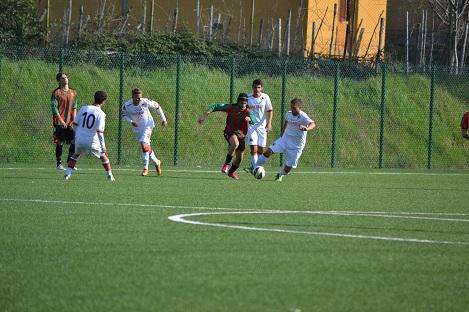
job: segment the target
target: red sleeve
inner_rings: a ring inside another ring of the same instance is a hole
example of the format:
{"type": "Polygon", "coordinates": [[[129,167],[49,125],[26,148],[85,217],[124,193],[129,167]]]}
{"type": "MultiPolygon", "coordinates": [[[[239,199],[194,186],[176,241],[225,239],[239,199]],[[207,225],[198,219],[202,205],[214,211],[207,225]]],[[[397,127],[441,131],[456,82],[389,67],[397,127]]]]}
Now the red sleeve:
{"type": "Polygon", "coordinates": [[[463,116],[461,122],[461,129],[468,129],[469,127],[469,112],[465,112],[463,116]]]}

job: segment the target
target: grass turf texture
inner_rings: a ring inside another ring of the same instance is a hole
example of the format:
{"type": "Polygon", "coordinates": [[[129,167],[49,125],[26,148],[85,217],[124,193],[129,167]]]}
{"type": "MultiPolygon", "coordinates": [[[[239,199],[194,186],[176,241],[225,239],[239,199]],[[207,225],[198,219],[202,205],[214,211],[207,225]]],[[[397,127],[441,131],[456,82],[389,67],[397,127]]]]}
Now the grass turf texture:
{"type": "MultiPolygon", "coordinates": [[[[5,57],[1,60],[0,99],[0,162],[27,162],[31,160],[54,163],[50,106],[50,94],[57,85],[55,78],[57,64],[32,59],[26,60],[13,60],[5,57]]],[[[220,70],[185,62],[181,70],[181,98],[178,161],[181,166],[209,166],[216,163],[221,165],[225,157],[226,143],[222,135],[225,115],[221,113],[212,114],[204,125],[198,125],[196,119],[206,108],[208,104],[228,101],[230,80],[228,74],[220,70]]],[[[387,77],[385,126],[384,133],[384,168],[425,168],[427,164],[428,110],[430,94],[430,80],[427,74],[399,74],[390,70],[387,77]]],[[[378,167],[381,84],[380,74],[363,80],[351,79],[341,75],[338,97],[337,126],[337,166],[341,168],[373,168],[378,167]]],[[[433,168],[469,168],[469,146],[461,136],[459,126],[461,115],[467,108],[468,76],[448,76],[438,71],[436,82],[433,129],[433,168]]],[[[333,71],[327,74],[317,72],[288,74],[286,86],[286,110],[292,97],[299,97],[305,100],[304,110],[316,120],[318,127],[310,135],[300,163],[303,168],[330,168],[331,154],[332,111],[334,78],[333,71]]],[[[139,86],[147,96],[160,102],[169,120],[169,128],[156,130],[152,137],[155,150],[166,165],[172,163],[175,131],[175,86],[176,72],[175,59],[165,61],[166,67],[151,66],[145,69],[134,67],[143,60],[138,58],[126,66],[124,73],[124,99],[130,98],[131,87],[139,86]]],[[[80,105],[91,102],[94,92],[98,89],[106,90],[110,97],[103,109],[107,115],[106,126],[106,140],[111,161],[116,164],[117,156],[119,94],[119,69],[105,69],[89,64],[66,65],[64,69],[70,76],[70,85],[78,91],[80,105]]],[[[265,84],[265,90],[271,97],[274,107],[274,130],[269,136],[269,145],[280,135],[281,74],[269,76],[262,72],[270,67],[264,64],[259,73],[236,75],[234,93],[249,91],[253,79],[261,77],[265,84]]],[[[124,164],[136,164],[140,158],[140,150],[129,125],[124,122],[122,136],[122,160],[124,164]]],[[[219,59],[220,64],[229,64],[230,59],[219,59]]],[[[347,75],[347,67],[341,71],[347,75]]]]}
{"type": "MultiPolygon", "coordinates": [[[[402,174],[398,172],[336,172],[292,174],[281,183],[274,182],[272,170],[261,182],[242,172],[240,181],[231,180],[220,173],[165,171],[163,176],[139,177],[138,171],[116,170],[116,183],[108,183],[101,170],[82,170],[65,183],[58,171],[29,168],[10,169],[2,168],[0,174],[0,304],[4,311],[136,311],[296,311],[410,311],[465,311],[469,305],[469,245],[432,244],[252,231],[175,223],[167,219],[171,215],[210,212],[285,210],[308,211],[364,211],[440,213],[467,213],[469,174],[439,172],[402,174]],[[210,208],[230,208],[224,211],[210,208]]],[[[469,242],[469,222],[370,217],[299,214],[266,215],[215,215],[186,218],[196,221],[272,229],[327,232],[469,242]]],[[[469,219],[467,215],[443,215],[444,218],[469,219]]]]}

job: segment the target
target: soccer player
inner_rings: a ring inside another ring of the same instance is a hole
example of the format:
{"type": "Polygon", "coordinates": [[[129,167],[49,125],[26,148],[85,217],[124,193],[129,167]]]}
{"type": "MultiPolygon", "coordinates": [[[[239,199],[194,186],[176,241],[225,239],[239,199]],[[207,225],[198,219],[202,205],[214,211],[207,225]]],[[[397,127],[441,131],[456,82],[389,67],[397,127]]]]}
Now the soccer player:
{"type": "Polygon", "coordinates": [[[227,113],[226,124],[224,131],[224,136],[228,144],[228,152],[224,163],[221,168],[221,172],[238,181],[239,177],[236,171],[239,167],[242,160],[245,148],[245,137],[247,132],[248,124],[251,120],[249,116],[249,108],[247,107],[248,99],[248,95],[245,93],[240,93],[237,100],[237,103],[233,104],[214,104],[209,106],[207,111],[203,115],[198,118],[198,122],[202,124],[210,113],[219,111],[227,113]],[[233,157],[235,157],[234,162],[233,157]]]}
{"type": "Polygon", "coordinates": [[[151,146],[151,136],[155,123],[150,111],[150,107],[158,113],[163,127],[167,127],[167,121],[164,112],[160,105],[156,102],[147,98],[143,98],[143,94],[141,90],[137,88],[132,90],[132,99],[124,103],[122,107],[122,116],[128,123],[132,125],[134,133],[140,144],[142,152],[141,157],[143,161],[143,170],[141,173],[142,176],[147,176],[149,171],[148,170],[150,160],[154,163],[157,174],[161,176],[161,161],[156,156],[154,151],[151,146]]]}
{"type": "Polygon", "coordinates": [[[282,130],[282,136],[273,143],[259,158],[255,167],[262,166],[273,153],[284,153],[284,167],[280,169],[276,176],[276,181],[282,181],[282,178],[290,172],[292,168],[296,168],[304,147],[306,143],[307,131],[312,130],[316,127],[315,123],[306,113],[301,110],[303,104],[301,99],[296,98],[291,101],[291,110],[285,114],[285,121],[282,130]]]}
{"type": "Polygon", "coordinates": [[[107,94],[103,91],[97,91],[94,96],[94,104],[83,106],[79,110],[77,119],[73,124],[76,130],[75,145],[75,152],[70,158],[65,174],[65,180],[69,180],[77,161],[82,155],[89,154],[101,159],[104,168],[106,172],[106,176],[109,181],[114,181],[110,163],[107,154],[105,142],[104,138],[105,120],[106,115],[101,108],[105,103],[107,99],[107,94]]]}
{"type": "Polygon", "coordinates": [[[254,168],[259,156],[263,153],[267,143],[267,132],[272,131],[272,124],[273,110],[271,101],[269,96],[263,92],[263,82],[259,79],[253,80],[252,88],[253,92],[248,96],[248,106],[250,110],[251,118],[247,135],[248,139],[248,144],[250,145],[251,159],[251,171],[254,168]]]}
{"type": "Polygon", "coordinates": [[[74,131],[72,125],[76,115],[77,99],[77,92],[69,87],[69,82],[67,74],[61,72],[56,75],[56,79],[59,85],[52,93],[51,100],[51,109],[52,113],[54,130],[53,135],[55,147],[56,161],[56,168],[59,170],[64,170],[61,158],[62,157],[63,145],[65,143],[70,145],[68,155],[67,162],[69,161],[71,156],[75,151],[74,138],[74,131]]]}
{"type": "Polygon", "coordinates": [[[462,137],[469,140],[469,111],[464,113],[462,118],[460,128],[461,126],[461,131],[462,137]]]}

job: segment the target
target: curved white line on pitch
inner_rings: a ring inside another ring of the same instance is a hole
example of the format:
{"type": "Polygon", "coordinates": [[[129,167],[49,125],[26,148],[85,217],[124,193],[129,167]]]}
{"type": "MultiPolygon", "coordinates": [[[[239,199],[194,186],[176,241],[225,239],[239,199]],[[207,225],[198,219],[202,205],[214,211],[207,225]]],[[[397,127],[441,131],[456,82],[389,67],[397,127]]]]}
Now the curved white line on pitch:
{"type": "MultiPolygon", "coordinates": [[[[324,236],[337,237],[368,239],[391,241],[410,242],[417,243],[440,244],[469,245],[469,242],[447,241],[428,240],[407,238],[376,236],[353,234],[335,233],[324,232],[304,231],[288,230],[271,228],[251,227],[239,225],[230,225],[218,223],[213,223],[189,220],[185,218],[190,217],[216,215],[228,215],[251,214],[297,214],[304,213],[306,212],[290,211],[235,211],[231,212],[219,212],[197,213],[174,215],[167,218],[170,220],[176,222],[197,225],[209,226],[253,231],[270,232],[289,233],[300,234],[324,236]]],[[[322,214],[351,216],[355,215],[362,216],[378,216],[372,213],[368,215],[364,214],[355,214],[334,212],[332,213],[322,212],[322,214]]],[[[450,221],[444,219],[441,221],[450,221]]]]}

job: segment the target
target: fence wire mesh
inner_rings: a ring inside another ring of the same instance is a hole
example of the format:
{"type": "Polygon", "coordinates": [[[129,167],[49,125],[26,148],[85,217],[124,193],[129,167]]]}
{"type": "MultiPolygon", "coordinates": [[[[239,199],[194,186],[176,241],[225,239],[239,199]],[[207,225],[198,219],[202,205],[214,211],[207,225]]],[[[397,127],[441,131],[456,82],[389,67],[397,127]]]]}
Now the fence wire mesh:
{"type": "MultiPolygon", "coordinates": [[[[451,75],[445,67],[425,68],[406,73],[401,65],[389,64],[366,66],[360,64],[317,59],[281,58],[250,59],[233,57],[213,58],[120,53],[29,47],[4,47],[0,55],[0,163],[25,162],[54,163],[50,101],[51,92],[58,86],[54,76],[61,70],[69,74],[70,86],[78,92],[78,107],[92,102],[95,90],[105,90],[110,98],[103,110],[107,113],[106,140],[111,159],[115,164],[134,165],[140,163],[140,150],[129,123],[119,121],[120,108],[123,102],[131,98],[131,90],[136,87],[143,89],[143,95],[160,103],[168,119],[168,127],[157,126],[152,135],[152,146],[164,163],[185,167],[214,166],[222,163],[226,152],[226,144],[223,134],[225,116],[220,113],[211,114],[204,125],[197,124],[197,117],[204,112],[209,104],[234,102],[239,92],[250,92],[253,79],[262,79],[265,91],[273,102],[273,130],[268,137],[268,145],[281,135],[282,116],[289,110],[290,100],[296,97],[304,100],[304,110],[317,122],[317,129],[308,135],[308,142],[300,162],[302,168],[437,168],[448,169],[469,168],[469,143],[461,137],[459,123],[463,112],[469,109],[469,78],[467,74],[451,75]]],[[[279,165],[278,158],[270,164],[279,165]]],[[[158,124],[160,119],[154,114],[158,124]]]]}

